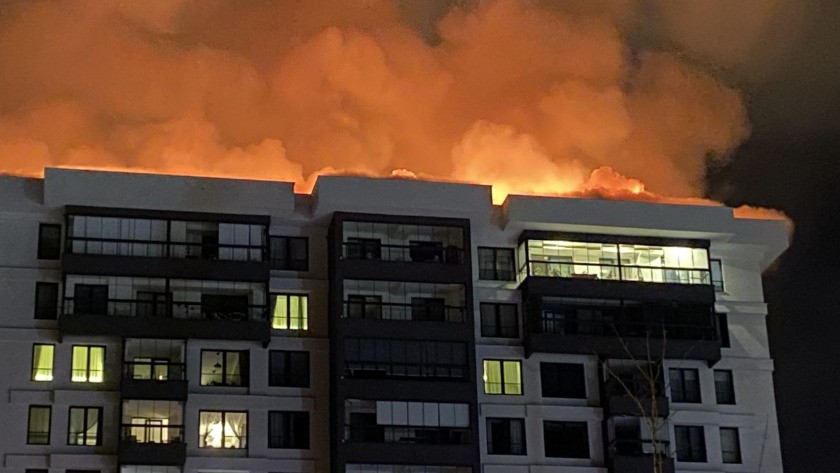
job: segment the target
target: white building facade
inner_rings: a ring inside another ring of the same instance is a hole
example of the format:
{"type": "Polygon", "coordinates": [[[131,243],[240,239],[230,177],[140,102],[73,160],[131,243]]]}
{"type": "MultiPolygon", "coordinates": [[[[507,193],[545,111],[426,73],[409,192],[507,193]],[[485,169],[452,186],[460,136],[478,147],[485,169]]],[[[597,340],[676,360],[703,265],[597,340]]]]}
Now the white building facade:
{"type": "Polygon", "coordinates": [[[170,473],[185,472],[485,473],[650,472],[655,458],[670,472],[782,472],[761,274],[787,246],[787,235],[782,222],[736,219],[729,208],[558,198],[510,196],[502,206],[492,206],[489,186],[345,177],[320,177],[311,196],[295,194],[290,183],[48,169],[44,179],[0,177],[0,345],[5,368],[0,379],[1,472],[77,472],[170,473]],[[638,366],[655,367],[657,386],[652,393],[640,387],[638,366]],[[647,421],[653,404],[658,408],[655,433],[647,421]]]}

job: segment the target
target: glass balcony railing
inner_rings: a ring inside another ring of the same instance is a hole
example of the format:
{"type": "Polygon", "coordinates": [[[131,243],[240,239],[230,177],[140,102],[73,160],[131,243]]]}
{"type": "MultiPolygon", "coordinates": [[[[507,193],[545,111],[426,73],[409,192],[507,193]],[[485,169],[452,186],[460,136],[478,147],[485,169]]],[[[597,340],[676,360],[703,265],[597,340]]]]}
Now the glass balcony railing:
{"type": "Polygon", "coordinates": [[[128,443],[157,444],[166,444],[181,443],[185,440],[183,436],[184,430],[183,425],[168,425],[151,421],[146,423],[127,423],[121,424],[121,440],[128,443]]]}
{"type": "Polygon", "coordinates": [[[344,301],[343,318],[354,318],[384,320],[423,321],[450,322],[463,323],[465,319],[465,307],[457,306],[430,304],[421,304],[386,302],[368,302],[344,301]]]}
{"type": "Polygon", "coordinates": [[[152,360],[150,361],[136,361],[124,362],[123,367],[123,379],[159,381],[181,381],[185,380],[185,363],[170,362],[166,360],[152,360]]]}
{"type": "Polygon", "coordinates": [[[463,249],[453,246],[445,246],[431,242],[424,242],[424,244],[411,245],[381,244],[377,241],[371,242],[360,241],[352,242],[342,243],[342,258],[348,260],[373,260],[393,262],[413,262],[455,265],[463,264],[465,260],[465,253],[463,249]]]}
{"type": "Polygon", "coordinates": [[[263,245],[197,242],[193,243],[183,242],[94,237],[76,237],[68,236],[66,242],[67,252],[73,254],[123,256],[192,259],[242,261],[258,262],[266,261],[267,246],[263,245]]]}
{"type": "Polygon", "coordinates": [[[63,314],[82,314],[86,315],[155,317],[196,320],[256,321],[261,322],[267,321],[267,307],[263,305],[257,305],[249,304],[235,309],[210,307],[200,302],[174,301],[169,302],[131,299],[115,299],[99,300],[92,302],[87,299],[79,301],[72,297],[65,297],[63,308],[63,314]]]}
{"type": "Polygon", "coordinates": [[[397,443],[431,445],[460,445],[469,444],[471,435],[470,428],[403,426],[373,425],[345,425],[345,441],[350,442],[377,443],[397,443]]]}

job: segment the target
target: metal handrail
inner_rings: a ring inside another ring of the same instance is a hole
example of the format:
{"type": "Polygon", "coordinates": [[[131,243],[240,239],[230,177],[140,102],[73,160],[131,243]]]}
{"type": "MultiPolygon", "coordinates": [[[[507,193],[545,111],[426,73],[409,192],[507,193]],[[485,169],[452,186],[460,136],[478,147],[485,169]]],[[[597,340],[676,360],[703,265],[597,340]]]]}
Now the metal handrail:
{"type": "Polygon", "coordinates": [[[380,244],[361,242],[342,242],[342,259],[353,260],[372,260],[392,262],[418,262],[444,264],[463,264],[465,260],[465,249],[453,245],[439,246],[380,244]],[[359,250],[359,255],[351,255],[350,249],[359,250]],[[366,254],[367,250],[375,250],[371,255],[366,254]]]}
{"type": "Polygon", "coordinates": [[[461,445],[470,443],[471,433],[470,428],[460,427],[405,426],[379,425],[351,425],[345,425],[345,442],[395,443],[446,445],[461,445]]]}
{"type": "MultiPolygon", "coordinates": [[[[385,302],[351,301],[346,300],[342,303],[345,307],[341,317],[348,318],[377,319],[388,320],[415,320],[414,313],[420,313],[419,320],[432,320],[430,314],[436,309],[431,307],[409,303],[385,302]],[[349,307],[355,307],[360,309],[360,316],[350,316],[349,307]],[[378,314],[368,314],[367,308],[378,308],[378,314]],[[401,311],[403,316],[398,316],[401,311]],[[391,310],[393,309],[403,309],[401,310],[391,310]]],[[[460,323],[464,322],[466,308],[462,306],[443,305],[445,306],[439,306],[443,311],[443,321],[460,323]]]]}
{"type": "MultiPolygon", "coordinates": [[[[162,301],[112,298],[108,298],[106,315],[111,316],[130,316],[147,315],[155,317],[185,319],[227,320],[244,321],[267,321],[267,306],[263,305],[251,304],[247,306],[248,313],[236,312],[211,312],[202,310],[202,303],[189,301],[162,301]],[[158,307],[164,307],[164,313],[157,313],[158,307]],[[141,307],[149,314],[141,314],[141,307]]],[[[75,297],[64,297],[64,314],[76,314],[75,297]]]]}
{"type": "Polygon", "coordinates": [[[167,240],[154,240],[115,238],[66,236],[65,249],[67,253],[80,254],[150,257],[175,257],[181,259],[213,259],[238,261],[242,259],[233,258],[233,252],[230,259],[223,257],[219,250],[245,250],[246,261],[265,261],[268,251],[267,245],[263,244],[259,245],[226,243],[218,243],[208,244],[200,242],[183,242],[167,240]],[[108,244],[113,245],[113,251],[104,251],[101,246],[99,251],[92,252],[88,248],[89,244],[108,244]],[[173,256],[174,248],[184,248],[184,254],[180,256],[173,256]],[[74,243],[82,243],[82,250],[77,252],[74,243]],[[210,249],[215,250],[203,257],[202,255],[204,249],[210,249]],[[259,258],[251,258],[252,251],[258,251],[259,258]],[[134,245],[145,245],[146,252],[135,251],[143,246],[134,245]],[[199,253],[191,253],[190,249],[198,249],[199,253]],[[159,251],[149,251],[155,249],[159,251]]]}

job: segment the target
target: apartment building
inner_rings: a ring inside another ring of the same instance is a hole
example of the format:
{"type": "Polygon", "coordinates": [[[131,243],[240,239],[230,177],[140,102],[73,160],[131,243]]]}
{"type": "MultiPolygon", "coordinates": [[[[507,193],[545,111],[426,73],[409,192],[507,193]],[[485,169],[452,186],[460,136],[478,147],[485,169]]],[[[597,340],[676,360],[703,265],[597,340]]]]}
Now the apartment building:
{"type": "Polygon", "coordinates": [[[489,186],[351,177],[319,177],[312,195],[295,194],[290,183],[49,169],[43,179],[0,177],[0,347],[4,361],[0,422],[7,427],[0,445],[0,472],[95,472],[147,473],[210,472],[460,473],[644,472],[658,465],[663,472],[701,471],[782,472],[760,274],[786,248],[786,232],[781,222],[735,219],[728,208],[560,198],[510,196],[502,206],[492,206],[489,186]]]}

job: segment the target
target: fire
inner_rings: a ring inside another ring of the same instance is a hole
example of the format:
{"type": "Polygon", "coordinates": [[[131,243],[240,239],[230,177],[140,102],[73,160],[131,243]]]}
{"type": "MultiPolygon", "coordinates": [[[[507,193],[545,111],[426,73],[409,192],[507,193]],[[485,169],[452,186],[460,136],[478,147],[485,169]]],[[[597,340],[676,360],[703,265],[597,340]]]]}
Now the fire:
{"type": "MultiPolygon", "coordinates": [[[[432,18],[430,11],[391,0],[287,2],[176,2],[154,2],[11,2],[0,19],[0,173],[36,176],[47,166],[290,181],[298,192],[310,192],[318,175],[339,174],[493,184],[493,201],[500,204],[509,193],[658,201],[696,201],[707,159],[723,160],[750,134],[742,95],[700,68],[652,45],[627,43],[644,12],[635,2],[598,2],[586,8],[558,2],[495,0],[464,1],[432,18]]],[[[667,1],[655,8],[671,9],[667,1]]]]}

